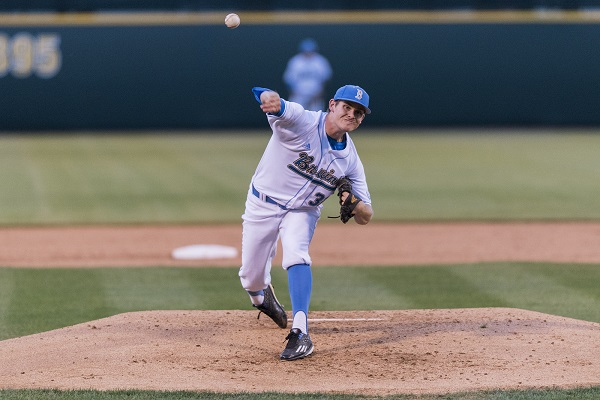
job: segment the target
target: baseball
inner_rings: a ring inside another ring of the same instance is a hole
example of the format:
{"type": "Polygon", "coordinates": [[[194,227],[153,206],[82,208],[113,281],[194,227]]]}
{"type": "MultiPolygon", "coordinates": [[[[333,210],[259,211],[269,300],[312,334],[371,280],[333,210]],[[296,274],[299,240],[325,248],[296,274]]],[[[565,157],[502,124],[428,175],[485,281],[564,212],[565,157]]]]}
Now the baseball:
{"type": "Polygon", "coordinates": [[[240,24],[241,21],[239,16],[238,15],[234,13],[229,13],[225,18],[225,23],[228,28],[232,29],[237,28],[240,24]]]}

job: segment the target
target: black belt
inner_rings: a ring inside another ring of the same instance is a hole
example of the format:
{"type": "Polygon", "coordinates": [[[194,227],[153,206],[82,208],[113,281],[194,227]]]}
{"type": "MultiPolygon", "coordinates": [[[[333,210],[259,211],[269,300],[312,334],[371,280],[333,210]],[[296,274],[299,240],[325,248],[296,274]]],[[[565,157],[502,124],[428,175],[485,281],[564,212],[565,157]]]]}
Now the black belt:
{"type": "Polygon", "coordinates": [[[261,193],[257,191],[253,184],[252,187],[252,193],[258,198],[267,202],[268,203],[276,205],[280,207],[281,209],[286,210],[288,209],[285,206],[281,205],[268,196],[264,195],[261,195],[261,193]]]}

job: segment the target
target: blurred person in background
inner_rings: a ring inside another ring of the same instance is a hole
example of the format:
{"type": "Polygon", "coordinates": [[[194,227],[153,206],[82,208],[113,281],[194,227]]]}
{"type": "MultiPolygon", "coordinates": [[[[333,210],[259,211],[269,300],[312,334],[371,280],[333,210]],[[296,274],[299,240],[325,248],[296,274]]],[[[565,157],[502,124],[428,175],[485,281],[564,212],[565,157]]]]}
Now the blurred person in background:
{"type": "Polygon", "coordinates": [[[299,45],[299,53],[292,57],[287,64],[284,74],[283,79],[289,90],[289,100],[301,104],[306,110],[319,111],[324,109],[324,91],[326,82],[331,79],[332,73],[332,69],[330,64],[324,56],[318,53],[319,50],[317,42],[312,38],[308,38],[301,41],[299,45]]]}

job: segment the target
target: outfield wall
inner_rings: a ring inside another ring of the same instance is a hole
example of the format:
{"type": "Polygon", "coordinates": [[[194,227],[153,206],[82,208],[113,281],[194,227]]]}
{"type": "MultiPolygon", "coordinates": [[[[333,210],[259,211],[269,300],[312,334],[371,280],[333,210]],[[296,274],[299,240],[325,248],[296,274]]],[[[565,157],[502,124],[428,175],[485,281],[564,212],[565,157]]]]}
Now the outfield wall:
{"type": "Polygon", "coordinates": [[[335,70],[328,92],[345,83],[361,84],[370,94],[373,113],[365,124],[372,126],[592,125],[600,124],[600,50],[600,17],[594,13],[566,12],[522,12],[470,12],[245,13],[240,27],[231,31],[223,26],[223,13],[99,14],[0,14],[0,130],[190,129],[264,127],[264,120],[249,89],[255,85],[270,87],[286,94],[281,78],[288,59],[295,53],[299,40],[308,36],[315,38],[335,70]]]}

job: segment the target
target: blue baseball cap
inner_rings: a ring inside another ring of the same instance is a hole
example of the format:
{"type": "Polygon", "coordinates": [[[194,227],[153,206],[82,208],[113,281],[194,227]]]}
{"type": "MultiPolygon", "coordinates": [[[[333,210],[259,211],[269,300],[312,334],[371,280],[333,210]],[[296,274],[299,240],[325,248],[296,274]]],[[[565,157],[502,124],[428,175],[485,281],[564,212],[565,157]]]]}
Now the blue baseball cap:
{"type": "Polygon", "coordinates": [[[342,100],[351,102],[356,103],[360,105],[365,108],[366,115],[371,113],[371,110],[369,108],[369,96],[365,90],[358,86],[354,85],[346,85],[339,88],[336,92],[334,96],[334,100],[342,100]]]}
{"type": "Polygon", "coordinates": [[[316,41],[314,39],[310,38],[305,38],[307,39],[302,40],[300,44],[299,45],[299,51],[304,52],[314,52],[318,51],[318,45],[316,41]]]}

